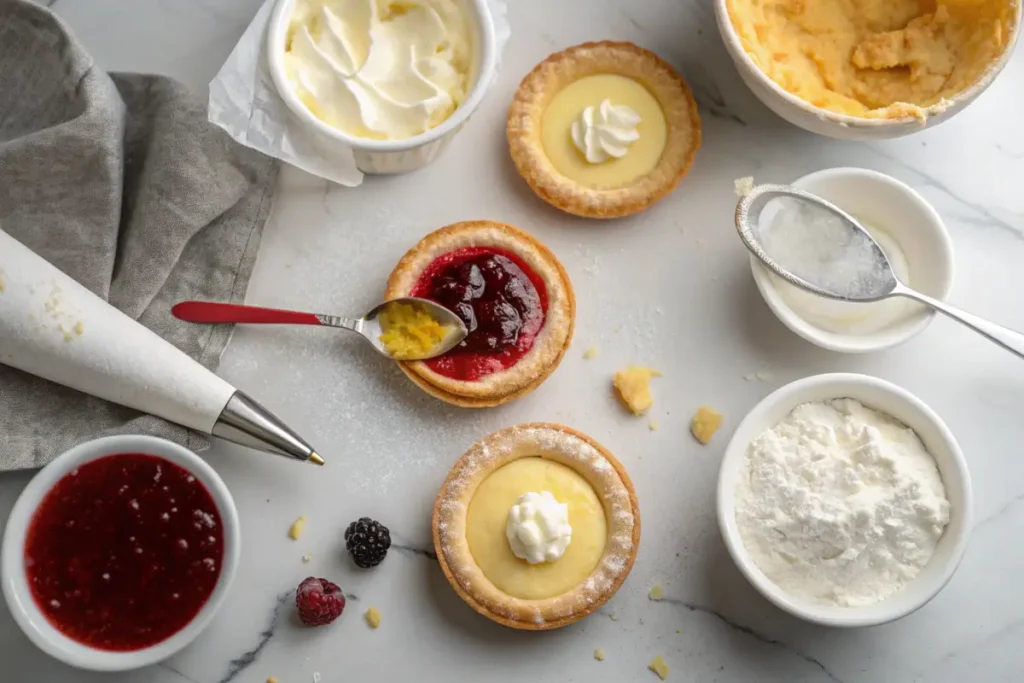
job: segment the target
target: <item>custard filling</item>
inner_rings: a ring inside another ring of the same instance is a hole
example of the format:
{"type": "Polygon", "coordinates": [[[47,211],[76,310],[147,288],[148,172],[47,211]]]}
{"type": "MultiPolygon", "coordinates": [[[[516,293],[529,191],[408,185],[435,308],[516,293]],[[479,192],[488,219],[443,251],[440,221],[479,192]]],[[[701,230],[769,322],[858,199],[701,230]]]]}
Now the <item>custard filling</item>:
{"type": "Polygon", "coordinates": [[[646,87],[634,79],[614,74],[597,74],[574,81],[556,94],[546,108],[541,119],[541,140],[546,156],[558,172],[576,182],[593,189],[612,189],[627,186],[650,172],[657,166],[666,143],[667,125],[660,103],[646,87]],[[616,106],[626,106],[640,118],[636,128],[637,138],[628,143],[628,152],[619,158],[612,157],[599,163],[589,163],[573,141],[573,126],[589,106],[598,111],[605,100],[616,106]]]}
{"type": "Polygon", "coordinates": [[[495,470],[480,483],[469,505],[466,521],[466,538],[475,562],[485,576],[502,592],[520,599],[539,600],[553,597],[571,590],[587,579],[603,557],[607,541],[607,522],[601,501],[591,485],[576,471],[562,464],[539,457],[528,457],[515,460],[495,470]],[[506,523],[510,507],[525,493],[532,491],[550,491],[558,501],[568,504],[569,522],[572,528],[572,540],[561,557],[555,561],[531,565],[513,553],[506,535],[506,523]]]}
{"type": "Polygon", "coordinates": [[[924,109],[944,102],[973,84],[1004,51],[1010,37],[1014,8],[1009,0],[728,0],[729,15],[745,50],[761,70],[783,88],[811,104],[838,113],[867,118],[924,117],[924,109]]]}

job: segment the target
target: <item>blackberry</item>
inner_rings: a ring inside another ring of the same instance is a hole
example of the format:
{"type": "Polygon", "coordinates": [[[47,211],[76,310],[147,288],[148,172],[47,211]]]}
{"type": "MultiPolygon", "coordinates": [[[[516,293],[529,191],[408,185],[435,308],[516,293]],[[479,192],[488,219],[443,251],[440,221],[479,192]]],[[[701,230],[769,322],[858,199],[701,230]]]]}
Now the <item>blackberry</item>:
{"type": "Polygon", "coordinates": [[[363,568],[371,568],[381,563],[384,559],[391,544],[390,531],[383,525],[367,517],[363,517],[349,525],[344,534],[347,549],[357,566],[363,568]]]}

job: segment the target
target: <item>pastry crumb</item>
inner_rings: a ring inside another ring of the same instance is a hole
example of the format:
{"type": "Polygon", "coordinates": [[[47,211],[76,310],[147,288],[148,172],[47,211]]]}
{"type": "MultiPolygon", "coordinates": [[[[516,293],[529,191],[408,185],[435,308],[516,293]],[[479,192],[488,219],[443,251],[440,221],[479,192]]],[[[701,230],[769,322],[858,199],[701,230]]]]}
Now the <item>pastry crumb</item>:
{"type": "Polygon", "coordinates": [[[610,612],[608,615],[611,621],[617,621],[617,616],[615,612],[610,612]]]}
{"type": "Polygon", "coordinates": [[[305,554],[301,556],[301,559],[302,563],[306,564],[310,562],[312,558],[311,554],[305,554]]]}
{"type": "Polygon", "coordinates": [[[306,519],[305,515],[302,515],[296,519],[290,527],[288,533],[289,537],[294,540],[299,540],[304,530],[306,523],[306,519]]]}
{"type": "Polygon", "coordinates": [[[648,427],[650,431],[657,431],[659,428],[659,423],[656,421],[652,420],[648,422],[648,427]]]}
{"type": "Polygon", "coordinates": [[[595,358],[598,354],[598,349],[592,346],[587,349],[583,354],[583,358],[587,360],[595,358]]]}
{"type": "Polygon", "coordinates": [[[772,381],[774,378],[773,374],[767,371],[760,371],[755,373],[755,377],[759,380],[765,382],[772,381]]]}
{"type": "Polygon", "coordinates": [[[669,673],[669,669],[662,656],[658,655],[648,666],[648,669],[656,673],[661,680],[666,680],[669,673]]]}
{"type": "Polygon", "coordinates": [[[754,179],[751,175],[746,177],[739,178],[734,181],[734,189],[737,196],[741,198],[750,193],[754,187],[754,179]]]}
{"type": "Polygon", "coordinates": [[[366,612],[364,616],[369,626],[373,629],[377,629],[381,622],[381,614],[376,608],[370,607],[366,612]]]}
{"type": "Polygon", "coordinates": [[[691,420],[690,430],[695,439],[703,445],[708,444],[723,422],[723,415],[708,406],[701,406],[691,420]]]}
{"type": "Polygon", "coordinates": [[[676,629],[675,632],[676,634],[680,634],[681,633],[681,629],[676,629]]]}
{"type": "Polygon", "coordinates": [[[664,596],[663,589],[660,584],[655,584],[650,588],[648,596],[650,600],[655,601],[661,601],[664,596]]]}
{"type": "Polygon", "coordinates": [[[661,376],[661,372],[655,369],[639,366],[631,366],[623,370],[616,372],[613,378],[613,387],[624,406],[637,416],[645,414],[653,404],[653,398],[650,391],[650,382],[652,378],[661,376]]]}
{"type": "Polygon", "coordinates": [[[271,676],[266,679],[266,683],[278,683],[278,679],[275,677],[271,676]]]}
{"type": "Polygon", "coordinates": [[[82,321],[77,321],[74,326],[73,330],[76,335],[81,336],[84,332],[84,325],[82,321]]]}
{"type": "Polygon", "coordinates": [[[594,650],[594,659],[598,661],[604,661],[605,657],[605,653],[603,649],[598,648],[594,650]]]}

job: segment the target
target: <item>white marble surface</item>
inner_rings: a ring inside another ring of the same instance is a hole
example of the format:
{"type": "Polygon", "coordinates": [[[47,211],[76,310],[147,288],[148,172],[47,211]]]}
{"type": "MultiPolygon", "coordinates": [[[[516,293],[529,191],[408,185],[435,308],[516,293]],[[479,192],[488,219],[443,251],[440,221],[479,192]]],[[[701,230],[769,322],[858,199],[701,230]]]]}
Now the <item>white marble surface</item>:
{"type": "MultiPolygon", "coordinates": [[[[457,411],[423,395],[393,367],[350,339],[306,329],[239,329],[223,358],[222,375],[275,409],[321,448],[329,463],[323,470],[220,445],[207,455],[235,494],[244,527],[243,565],[225,607],[202,638],[180,655],[150,670],[112,676],[71,671],[35,650],[5,613],[0,614],[0,680],[41,682],[261,683],[272,674],[282,683],[362,681],[656,681],[645,665],[658,653],[671,665],[673,681],[896,682],[1020,681],[1024,675],[1024,544],[1024,420],[1024,363],[943,319],[901,349],[865,357],[840,356],[812,348],[781,327],[758,297],[731,222],[733,178],[754,173],[762,180],[785,181],[818,168],[854,164],[890,173],[920,190],[944,216],[954,239],[958,272],[953,302],[1024,330],[1024,131],[1024,49],[988,92],[956,119],[934,130],[898,141],[874,144],[832,142],[796,130],[770,114],[743,87],[717,36],[710,0],[509,0],[512,37],[499,83],[447,154],[425,172],[344,189],[286,169],[248,296],[250,303],[355,313],[375,302],[395,260],[425,232],[459,219],[494,218],[534,231],[563,259],[580,297],[576,343],[558,372],[537,393],[504,408],[481,412],[457,411]],[[960,570],[942,593],[919,613],[884,627],[847,631],[819,628],[790,619],[757,595],[727,558],[715,523],[713,501],[718,461],[731,429],[754,403],[780,384],[815,372],[857,370],[890,379],[919,394],[947,420],[970,460],[977,502],[973,539],[960,570]],[[431,502],[450,465],[471,442],[498,427],[535,419],[559,420],[591,433],[618,454],[636,482],[645,531],[636,566],[624,587],[601,613],[559,632],[537,634],[510,632],[478,617],[457,599],[427,554],[431,502]],[[632,40],[655,50],[683,71],[701,102],[705,142],[692,172],[675,194],[645,214],[612,223],[585,222],[561,215],[536,199],[517,176],[504,150],[504,111],[521,76],[548,53],[583,40],[609,37],[632,40]],[[650,363],[665,372],[656,385],[658,432],[623,414],[607,395],[610,372],[630,362],[650,363]],[[308,574],[330,577],[355,596],[339,623],[313,631],[296,626],[289,591],[308,574]],[[363,514],[383,520],[396,533],[397,547],[376,571],[356,572],[343,552],[343,526],[363,514]],[[727,414],[726,426],[710,446],[701,449],[686,434],[688,415],[703,402],[727,414]],[[370,604],[382,610],[383,626],[371,632],[360,616],[370,604]],[[285,537],[289,525],[300,512],[310,519],[298,543],[285,537]],[[664,585],[667,600],[656,604],[645,597],[651,583],[664,585]],[[580,358],[590,344],[600,348],[597,360],[580,358]],[[771,373],[769,381],[743,379],[757,370],[771,373]],[[591,658],[596,646],[608,652],[604,663],[591,658]]],[[[185,81],[200,94],[253,14],[260,0],[58,0],[55,6],[105,68],[166,73],[185,81]]],[[[6,515],[29,473],[0,476],[0,520],[6,515]]]]}

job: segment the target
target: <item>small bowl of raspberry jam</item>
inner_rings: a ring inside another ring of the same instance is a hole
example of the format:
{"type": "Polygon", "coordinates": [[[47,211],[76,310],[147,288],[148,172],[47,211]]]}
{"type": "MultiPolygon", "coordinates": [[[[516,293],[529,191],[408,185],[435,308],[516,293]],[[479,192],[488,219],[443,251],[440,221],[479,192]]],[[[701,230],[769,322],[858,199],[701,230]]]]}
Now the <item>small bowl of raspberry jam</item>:
{"type": "Polygon", "coordinates": [[[4,597],[16,622],[34,644],[51,656],[79,668],[101,671],[132,670],[161,661],[185,647],[209,624],[225,596],[236,571],[240,553],[240,530],[236,508],[224,482],[206,462],[182,446],[152,436],[104,437],[70,449],[36,474],[20,495],[8,520],[0,554],[4,597]]]}

